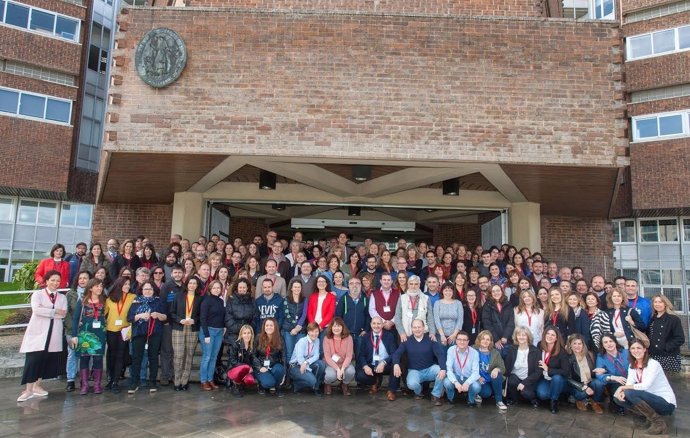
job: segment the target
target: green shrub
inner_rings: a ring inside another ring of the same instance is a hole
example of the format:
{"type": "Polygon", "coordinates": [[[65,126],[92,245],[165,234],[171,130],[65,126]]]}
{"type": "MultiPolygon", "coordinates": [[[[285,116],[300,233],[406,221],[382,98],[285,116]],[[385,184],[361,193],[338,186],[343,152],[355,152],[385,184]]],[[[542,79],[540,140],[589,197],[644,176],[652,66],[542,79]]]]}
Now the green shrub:
{"type": "Polygon", "coordinates": [[[35,272],[37,268],[39,261],[32,261],[25,264],[19,269],[14,272],[13,278],[13,282],[20,288],[24,290],[31,290],[36,289],[40,286],[35,282],[35,272]]]}

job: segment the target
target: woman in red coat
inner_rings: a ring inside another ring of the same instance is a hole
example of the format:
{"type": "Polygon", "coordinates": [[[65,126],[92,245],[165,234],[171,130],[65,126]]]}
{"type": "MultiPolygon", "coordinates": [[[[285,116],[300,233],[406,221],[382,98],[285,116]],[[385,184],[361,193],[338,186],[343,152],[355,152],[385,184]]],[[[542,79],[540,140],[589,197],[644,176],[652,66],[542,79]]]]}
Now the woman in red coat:
{"type": "Polygon", "coordinates": [[[334,317],[336,305],[336,297],[334,293],[328,290],[330,282],[325,275],[319,275],[316,280],[314,293],[310,296],[307,309],[307,323],[316,322],[323,333],[325,329],[334,317]]]}
{"type": "Polygon", "coordinates": [[[35,272],[35,280],[39,285],[42,288],[46,286],[46,282],[45,275],[50,271],[56,271],[60,273],[60,283],[59,288],[62,289],[67,288],[70,275],[69,263],[64,260],[65,252],[65,246],[59,243],[53,246],[50,252],[50,257],[43,260],[39,263],[35,272]]]}

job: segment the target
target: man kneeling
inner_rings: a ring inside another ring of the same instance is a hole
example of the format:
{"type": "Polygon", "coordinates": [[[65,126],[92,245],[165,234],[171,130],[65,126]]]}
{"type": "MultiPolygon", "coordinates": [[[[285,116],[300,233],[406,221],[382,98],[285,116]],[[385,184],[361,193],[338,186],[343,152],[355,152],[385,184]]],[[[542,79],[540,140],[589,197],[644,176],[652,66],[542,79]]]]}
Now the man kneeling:
{"type": "Polygon", "coordinates": [[[362,385],[371,385],[369,394],[376,394],[382,382],[383,375],[389,375],[387,398],[390,401],[394,401],[396,397],[395,393],[399,385],[399,378],[394,375],[391,355],[395,350],[395,340],[392,334],[383,330],[383,319],[379,316],[374,316],[370,322],[371,330],[363,338],[358,353],[356,361],[357,366],[356,375],[356,381],[362,385]]]}

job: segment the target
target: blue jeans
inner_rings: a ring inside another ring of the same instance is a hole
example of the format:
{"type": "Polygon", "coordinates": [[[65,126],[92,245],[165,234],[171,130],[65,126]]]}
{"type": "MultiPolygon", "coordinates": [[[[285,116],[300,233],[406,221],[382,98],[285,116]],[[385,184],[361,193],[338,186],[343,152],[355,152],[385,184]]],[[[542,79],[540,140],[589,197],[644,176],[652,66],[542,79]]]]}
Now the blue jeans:
{"type": "Polygon", "coordinates": [[[304,374],[300,373],[300,365],[291,365],[289,373],[292,381],[294,391],[296,392],[302,389],[307,388],[317,390],[323,381],[326,366],[324,361],[320,360],[316,360],[310,367],[311,371],[307,370],[304,374]]]}
{"type": "Polygon", "coordinates": [[[281,383],[285,375],[285,367],[281,364],[275,364],[266,372],[255,372],[254,375],[258,381],[261,388],[268,389],[277,388],[281,383]]]}
{"type": "MultiPolygon", "coordinates": [[[[475,399],[476,395],[480,393],[482,389],[482,386],[477,380],[469,385],[468,396],[468,404],[475,404],[475,399]]],[[[450,401],[453,401],[455,397],[456,388],[449,378],[445,378],[443,381],[443,386],[446,390],[447,396],[450,401]]],[[[464,380],[457,380],[461,383],[464,383],[464,380]]]]}
{"type": "Polygon", "coordinates": [[[547,380],[542,377],[537,384],[536,389],[536,394],[538,399],[543,400],[558,400],[565,386],[566,380],[563,376],[558,374],[551,377],[551,381],[547,380]]]}
{"type": "Polygon", "coordinates": [[[496,378],[495,378],[490,381],[485,381],[485,383],[481,385],[481,389],[478,394],[483,398],[488,398],[493,394],[497,403],[503,401],[502,397],[502,393],[504,380],[502,375],[500,371],[496,378]]]}
{"type": "MultiPolygon", "coordinates": [[[[148,355],[144,354],[142,358],[141,367],[139,373],[139,380],[142,382],[148,382],[148,355]]],[[[129,349],[130,357],[134,357],[134,349],[132,344],[130,341],[129,345],[129,349]]],[[[130,364],[130,384],[132,380],[133,368],[130,364]]],[[[152,378],[154,379],[158,376],[154,376],[152,378]]]]}
{"type": "Polygon", "coordinates": [[[616,404],[630,410],[635,405],[643,401],[645,402],[660,415],[672,415],[675,409],[675,406],[669,403],[663,398],[646,391],[628,389],[630,390],[625,390],[625,401],[623,402],[615,398],[614,400],[616,404]]]}
{"type": "Polygon", "coordinates": [[[68,382],[74,382],[76,378],[79,365],[79,359],[78,355],[75,351],[70,345],[71,336],[66,334],[66,338],[68,343],[68,353],[66,367],[66,374],[68,382]]]}
{"type": "Polygon", "coordinates": [[[283,337],[285,344],[286,359],[288,362],[291,360],[295,345],[302,338],[306,336],[305,334],[301,332],[296,335],[291,335],[289,331],[283,330],[283,337]]]}
{"type": "MultiPolygon", "coordinates": [[[[603,402],[603,392],[606,386],[600,379],[595,379],[587,384],[594,392],[592,399],[596,402],[603,402]]],[[[589,396],[583,391],[571,386],[570,392],[576,400],[581,401],[586,400],[589,396]]]]}
{"type": "Polygon", "coordinates": [[[420,385],[424,382],[434,382],[432,393],[433,396],[437,397],[441,397],[443,393],[443,381],[437,378],[440,371],[439,365],[433,365],[425,369],[420,370],[408,369],[406,382],[408,389],[412,390],[417,395],[421,395],[422,391],[422,386],[420,385]]]}
{"type": "Polygon", "coordinates": [[[203,330],[199,330],[199,337],[202,349],[202,357],[200,367],[200,380],[202,384],[213,380],[216,362],[216,358],[222,344],[223,334],[223,328],[217,328],[209,327],[210,343],[205,343],[205,336],[203,330]]]}

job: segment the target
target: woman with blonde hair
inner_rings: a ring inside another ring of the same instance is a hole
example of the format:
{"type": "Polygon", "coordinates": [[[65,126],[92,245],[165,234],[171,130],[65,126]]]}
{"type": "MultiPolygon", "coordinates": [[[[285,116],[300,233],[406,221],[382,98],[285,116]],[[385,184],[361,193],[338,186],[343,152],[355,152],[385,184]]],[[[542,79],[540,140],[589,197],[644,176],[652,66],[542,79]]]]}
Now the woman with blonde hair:
{"type": "Polygon", "coordinates": [[[575,318],[573,313],[567,304],[563,292],[558,288],[552,288],[549,292],[549,297],[546,305],[545,314],[545,328],[554,327],[558,330],[562,339],[567,339],[569,335],[575,332],[575,318]]]}
{"type": "Polygon", "coordinates": [[[226,384],[230,387],[233,395],[237,397],[242,397],[242,387],[255,385],[256,381],[252,373],[252,367],[254,356],[254,332],[251,324],[243,324],[240,329],[238,337],[228,344],[228,363],[226,384]]]}
{"type": "Polygon", "coordinates": [[[660,363],[664,371],[668,373],[679,373],[681,368],[680,348],[685,342],[685,337],[680,318],[675,314],[673,306],[669,299],[663,295],[657,295],[652,298],[652,305],[653,313],[647,331],[650,341],[649,353],[651,357],[660,363]]]}
{"type": "Polygon", "coordinates": [[[508,405],[516,404],[520,397],[527,400],[536,408],[539,404],[536,395],[536,387],[542,375],[542,370],[539,366],[539,362],[541,358],[541,352],[533,344],[532,333],[529,328],[522,326],[517,326],[512,335],[512,340],[513,344],[508,350],[504,363],[506,368],[505,373],[507,381],[508,405]]]}
{"type": "Polygon", "coordinates": [[[515,326],[522,326],[528,328],[531,332],[533,345],[536,346],[540,342],[544,328],[544,311],[537,306],[537,298],[531,290],[527,290],[519,293],[519,305],[514,309],[515,315],[515,326]]]}
{"type": "Polygon", "coordinates": [[[619,289],[614,289],[607,297],[607,301],[608,307],[607,311],[610,322],[608,329],[609,332],[614,334],[619,344],[624,348],[628,348],[630,343],[635,340],[635,336],[632,330],[633,327],[640,329],[643,327],[643,322],[639,313],[628,308],[627,303],[627,297],[619,289]]]}
{"type": "Polygon", "coordinates": [[[566,348],[570,353],[569,360],[571,377],[568,381],[570,393],[575,399],[577,409],[581,411],[587,411],[587,406],[590,406],[595,413],[602,415],[604,411],[601,405],[605,386],[604,382],[596,378],[595,371],[595,363],[587,347],[585,338],[579,334],[574,334],[569,337],[566,348]]]}
{"type": "Polygon", "coordinates": [[[475,346],[479,355],[479,369],[481,390],[478,394],[477,401],[489,397],[493,394],[496,402],[496,406],[502,411],[507,410],[507,406],[503,402],[502,392],[504,377],[506,371],[504,362],[499,352],[493,348],[493,336],[489,330],[483,330],[478,334],[475,346]]]}

